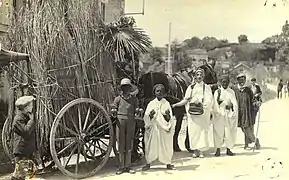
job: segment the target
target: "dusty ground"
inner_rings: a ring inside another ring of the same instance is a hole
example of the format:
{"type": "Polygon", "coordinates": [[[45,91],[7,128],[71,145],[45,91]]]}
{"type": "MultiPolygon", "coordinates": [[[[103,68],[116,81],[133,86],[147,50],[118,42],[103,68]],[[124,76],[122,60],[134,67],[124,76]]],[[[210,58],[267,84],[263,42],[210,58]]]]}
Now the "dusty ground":
{"type": "MultiPolygon", "coordinates": [[[[261,109],[259,136],[262,147],[260,150],[254,152],[243,149],[244,137],[241,131],[239,129],[237,143],[234,152],[237,153],[235,157],[228,157],[224,155],[217,158],[213,156],[215,150],[208,151],[207,157],[203,159],[195,159],[191,158],[189,153],[185,152],[175,153],[173,162],[177,169],[174,171],[166,171],[163,165],[155,165],[149,172],[141,172],[138,166],[136,175],[124,174],[119,176],[115,175],[115,166],[113,166],[114,162],[112,160],[103,172],[100,172],[97,176],[87,179],[90,180],[99,179],[108,180],[119,179],[119,178],[128,180],[131,179],[174,179],[178,178],[183,179],[212,179],[217,180],[242,179],[267,179],[259,174],[262,172],[261,167],[264,161],[269,157],[274,157],[284,163],[284,169],[288,171],[289,159],[287,155],[289,148],[287,137],[289,137],[289,126],[288,115],[289,99],[284,99],[282,100],[272,100],[264,103],[261,109]]],[[[58,173],[54,174],[48,174],[41,177],[47,179],[69,179],[58,173]]],[[[282,176],[278,178],[284,180],[289,179],[287,174],[280,174],[282,176]]],[[[184,132],[180,138],[180,144],[183,144],[184,136],[184,132]]],[[[275,90],[275,86],[270,87],[270,89],[275,90]]],[[[184,122],[183,130],[187,124],[184,122]]],[[[2,177],[2,179],[6,179],[7,177],[2,177]]]]}

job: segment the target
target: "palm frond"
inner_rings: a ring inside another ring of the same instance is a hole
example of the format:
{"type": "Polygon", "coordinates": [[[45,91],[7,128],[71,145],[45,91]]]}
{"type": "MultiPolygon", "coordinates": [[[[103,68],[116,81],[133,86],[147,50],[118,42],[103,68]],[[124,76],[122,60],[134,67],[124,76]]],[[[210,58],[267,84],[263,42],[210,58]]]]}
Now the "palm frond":
{"type": "Polygon", "coordinates": [[[149,37],[145,32],[144,30],[139,28],[135,27],[135,22],[133,18],[123,17],[119,20],[119,21],[111,23],[107,25],[103,25],[99,32],[105,46],[110,53],[115,55],[115,60],[118,61],[124,61],[124,56],[128,53],[131,57],[135,54],[141,54],[148,53],[152,45],[151,41],[149,37]]]}

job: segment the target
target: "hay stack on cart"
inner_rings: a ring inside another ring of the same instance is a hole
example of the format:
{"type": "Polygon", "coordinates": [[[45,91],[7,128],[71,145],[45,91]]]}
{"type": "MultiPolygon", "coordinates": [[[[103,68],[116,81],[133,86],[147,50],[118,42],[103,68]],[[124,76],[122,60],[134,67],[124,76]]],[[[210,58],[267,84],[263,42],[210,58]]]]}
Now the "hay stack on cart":
{"type": "Polygon", "coordinates": [[[53,160],[62,172],[74,178],[80,178],[92,176],[104,166],[110,156],[114,140],[113,125],[108,113],[109,107],[116,93],[116,84],[120,78],[116,72],[116,61],[123,61],[125,56],[134,57],[140,53],[145,53],[151,45],[150,40],[141,29],[136,29],[134,19],[123,17],[117,22],[106,25],[102,21],[98,13],[99,5],[98,1],[76,0],[55,0],[51,1],[28,1],[19,13],[15,14],[4,45],[14,51],[27,53],[23,61],[14,61],[10,58],[9,65],[3,66],[9,72],[10,92],[10,106],[8,118],[5,123],[3,136],[7,154],[11,157],[13,135],[11,131],[15,99],[23,95],[33,95],[37,97],[36,107],[34,113],[34,117],[37,121],[37,146],[42,164],[53,160]]]}

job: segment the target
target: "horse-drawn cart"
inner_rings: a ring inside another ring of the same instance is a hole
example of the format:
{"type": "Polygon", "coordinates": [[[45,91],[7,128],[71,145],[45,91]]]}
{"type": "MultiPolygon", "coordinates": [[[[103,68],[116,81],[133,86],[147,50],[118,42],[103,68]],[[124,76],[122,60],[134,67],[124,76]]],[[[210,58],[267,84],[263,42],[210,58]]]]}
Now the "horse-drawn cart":
{"type": "MultiPolygon", "coordinates": [[[[24,95],[32,95],[36,97],[35,108],[33,113],[33,117],[36,121],[37,146],[39,150],[38,157],[43,166],[49,162],[54,162],[61,172],[73,178],[83,178],[95,175],[99,171],[103,168],[113,154],[117,157],[117,152],[114,129],[115,122],[108,112],[110,112],[109,103],[107,100],[95,99],[100,92],[99,88],[104,88],[107,93],[115,91],[115,80],[108,82],[95,82],[91,77],[96,75],[95,71],[97,71],[93,63],[80,63],[57,69],[47,70],[46,75],[45,83],[37,82],[35,75],[32,71],[31,63],[28,54],[18,53],[1,49],[0,58],[1,69],[5,71],[8,78],[9,86],[9,111],[8,116],[3,127],[2,140],[5,152],[13,160],[12,148],[13,150],[13,139],[12,124],[15,108],[14,103],[17,98],[24,95]],[[45,89],[52,93],[53,97],[48,97],[43,93],[45,89]],[[48,111],[48,115],[44,116],[42,111],[48,111]],[[83,86],[78,87],[79,83],[83,86]]],[[[137,128],[135,139],[139,140],[142,136],[141,128],[137,128]]],[[[107,99],[113,99],[113,95],[107,99]]]]}

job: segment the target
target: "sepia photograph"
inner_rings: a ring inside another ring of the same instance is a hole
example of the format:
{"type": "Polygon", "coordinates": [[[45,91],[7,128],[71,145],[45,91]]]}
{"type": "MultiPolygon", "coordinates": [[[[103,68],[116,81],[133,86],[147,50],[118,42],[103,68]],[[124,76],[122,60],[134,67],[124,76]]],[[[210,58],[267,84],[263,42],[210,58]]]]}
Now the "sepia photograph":
{"type": "Polygon", "coordinates": [[[285,142],[289,134],[289,47],[289,0],[0,0],[0,180],[121,180],[175,179],[192,180],[289,180],[289,145],[285,142]]]}

